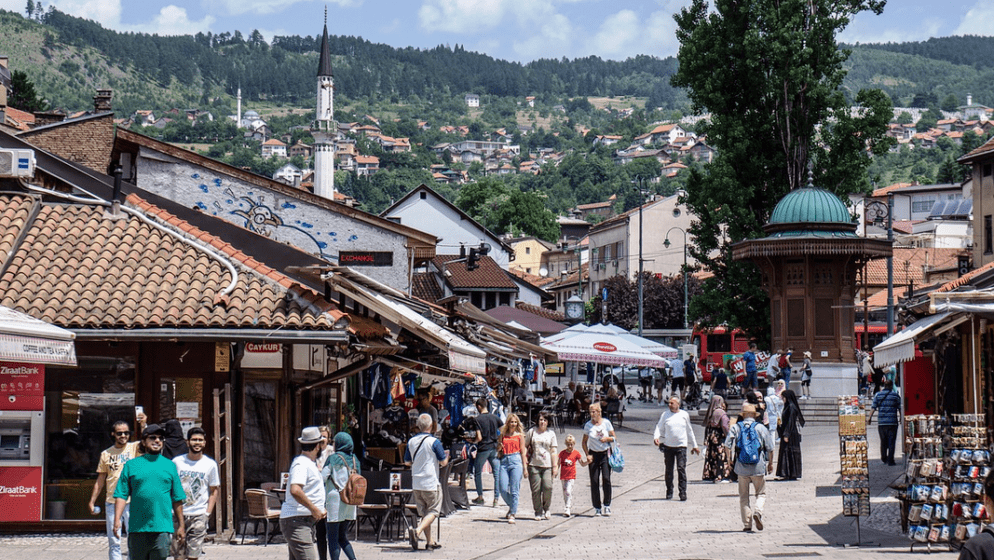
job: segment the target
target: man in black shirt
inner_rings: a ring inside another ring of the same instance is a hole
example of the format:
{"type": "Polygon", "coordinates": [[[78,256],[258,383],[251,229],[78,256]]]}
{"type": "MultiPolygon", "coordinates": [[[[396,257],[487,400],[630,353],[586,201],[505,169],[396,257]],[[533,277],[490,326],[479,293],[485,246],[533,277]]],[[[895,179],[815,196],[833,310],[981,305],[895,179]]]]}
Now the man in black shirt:
{"type": "Polygon", "coordinates": [[[477,496],[472,502],[477,505],[482,505],[486,502],[483,497],[482,474],[483,465],[489,461],[494,478],[494,497],[493,506],[497,507],[499,494],[497,478],[499,470],[499,462],[497,457],[500,422],[497,416],[489,412],[489,403],[485,397],[480,397],[475,404],[479,413],[476,418],[477,430],[475,441],[477,445],[477,454],[474,469],[474,476],[477,496]]]}

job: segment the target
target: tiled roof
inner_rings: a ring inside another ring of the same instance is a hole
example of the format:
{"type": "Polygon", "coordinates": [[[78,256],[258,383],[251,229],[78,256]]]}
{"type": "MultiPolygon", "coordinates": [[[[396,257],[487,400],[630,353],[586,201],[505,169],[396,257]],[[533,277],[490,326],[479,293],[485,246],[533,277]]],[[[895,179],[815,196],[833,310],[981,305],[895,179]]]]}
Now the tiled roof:
{"type": "Polygon", "coordinates": [[[564,313],[537,306],[521,301],[516,301],[515,304],[517,308],[550,320],[558,322],[566,321],[564,313]]]}
{"type": "Polygon", "coordinates": [[[544,277],[528,273],[519,268],[511,267],[508,272],[524,281],[529,283],[537,287],[542,287],[555,281],[555,279],[550,277],[544,277]]]}
{"type": "MultiPolygon", "coordinates": [[[[875,292],[867,299],[867,306],[871,309],[887,308],[887,290],[883,289],[875,292]]],[[[906,293],[906,287],[896,286],[893,293],[893,302],[896,307],[901,297],[906,293]]],[[[856,307],[857,311],[861,311],[864,306],[862,299],[857,300],[856,307]]],[[[860,297],[862,296],[862,292],[858,292],[860,297]]]]}
{"type": "Polygon", "coordinates": [[[994,262],[991,262],[964,275],[941,286],[932,293],[949,292],[953,291],[958,288],[968,284],[975,278],[982,274],[994,269],[994,262]]]}
{"type": "MultiPolygon", "coordinates": [[[[71,328],[224,328],[332,330],[335,322],[346,316],[318,294],[293,282],[290,278],[245,255],[228,244],[131,194],[125,203],[159,223],[212,248],[232,261],[239,273],[234,291],[225,297],[219,295],[232,279],[227,267],[216,258],[127,214],[121,219],[109,219],[104,207],[95,205],[39,203],[37,198],[21,195],[0,195],[0,248],[5,256],[13,248],[0,281],[0,303],[56,325],[71,328]],[[28,221],[28,208],[39,204],[38,216],[28,221]],[[11,240],[22,233],[24,237],[20,244],[12,248],[11,240]]],[[[383,327],[360,318],[353,318],[352,330],[366,338],[384,334],[383,327]]]]}
{"type": "Polygon", "coordinates": [[[466,271],[467,261],[448,263],[461,257],[457,255],[440,255],[431,260],[437,270],[447,271],[451,274],[445,278],[453,290],[470,289],[491,289],[516,290],[517,286],[504,270],[489,256],[479,257],[479,267],[472,271],[466,271]]]}
{"type": "Polygon", "coordinates": [[[287,145],[283,142],[275,138],[273,139],[268,140],[261,145],[265,146],[285,146],[287,145]]]}
{"type": "MultiPolygon", "coordinates": [[[[895,247],[893,251],[894,273],[894,285],[906,285],[909,279],[916,285],[923,285],[923,266],[927,263],[930,270],[954,269],[957,265],[958,256],[967,253],[968,249],[950,248],[901,248],[895,247]],[[909,263],[906,270],[904,263],[909,263]]],[[[887,285],[886,259],[874,259],[867,264],[867,277],[870,285],[887,285]]]]}
{"type": "Polygon", "coordinates": [[[962,162],[962,161],[966,160],[974,158],[973,157],[989,153],[990,152],[994,152],[994,136],[992,138],[979,147],[975,149],[963,156],[958,160],[962,162]]]}
{"type": "Polygon", "coordinates": [[[896,183],[891,185],[874,190],[871,196],[875,198],[885,196],[889,193],[893,191],[901,189],[912,185],[915,183],[896,183]]]}
{"type": "Polygon", "coordinates": [[[414,273],[412,279],[413,284],[412,286],[411,295],[427,302],[436,302],[442,298],[444,294],[437,281],[435,273],[430,272],[424,273],[414,273]]]}
{"type": "Polygon", "coordinates": [[[895,232],[898,232],[906,234],[912,234],[914,225],[923,222],[923,220],[898,220],[893,222],[892,226],[895,232]]]}

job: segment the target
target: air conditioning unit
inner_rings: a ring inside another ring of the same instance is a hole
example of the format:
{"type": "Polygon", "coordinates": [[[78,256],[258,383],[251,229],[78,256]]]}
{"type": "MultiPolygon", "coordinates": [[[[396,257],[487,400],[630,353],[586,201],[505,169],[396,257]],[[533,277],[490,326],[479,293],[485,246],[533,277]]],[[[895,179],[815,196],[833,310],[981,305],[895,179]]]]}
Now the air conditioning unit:
{"type": "Polygon", "coordinates": [[[0,177],[33,178],[35,171],[35,155],[33,150],[27,149],[0,149],[0,177]]]}

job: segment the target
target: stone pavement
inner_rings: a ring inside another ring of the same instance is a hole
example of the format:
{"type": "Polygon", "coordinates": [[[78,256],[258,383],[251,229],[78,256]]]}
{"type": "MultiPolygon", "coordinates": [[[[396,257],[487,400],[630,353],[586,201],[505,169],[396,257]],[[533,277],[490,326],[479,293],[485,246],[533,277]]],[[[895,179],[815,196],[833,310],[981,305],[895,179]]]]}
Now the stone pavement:
{"type": "MultiPolygon", "coordinates": [[[[509,525],[502,519],[507,507],[472,507],[442,520],[441,550],[412,552],[406,540],[376,544],[367,539],[352,544],[359,560],[413,555],[457,559],[584,559],[588,558],[677,559],[734,559],[812,557],[857,559],[872,556],[890,559],[912,556],[907,538],[899,534],[897,503],[887,486],[901,476],[901,467],[886,467],[880,463],[876,430],[871,428],[872,516],[861,520],[861,541],[880,546],[844,548],[839,543],[857,543],[856,518],[843,518],[839,485],[839,447],[836,429],[828,426],[809,427],[803,431],[804,477],[792,482],[769,480],[764,532],[742,533],[736,485],[700,482],[703,461],[700,455],[688,460],[689,501],[666,501],[661,455],[652,443],[652,429],[664,408],[638,402],[628,405],[624,425],[616,430],[627,460],[624,472],[613,476],[614,496],[611,517],[594,517],[590,506],[589,479],[582,468],[574,492],[574,518],[568,519],[556,514],[550,521],[530,520],[530,496],[525,483],[517,525],[509,525]]],[[[100,535],[30,535],[26,536],[0,536],[0,560],[101,560],[106,558],[105,538],[100,535]]],[[[207,545],[205,560],[286,558],[284,544],[250,544],[207,545]]],[[[562,511],[562,497],[557,485],[552,507],[554,514],[562,511]]],[[[577,426],[566,430],[581,439],[577,426]]],[[[698,441],[702,439],[703,427],[696,426],[698,441]]]]}

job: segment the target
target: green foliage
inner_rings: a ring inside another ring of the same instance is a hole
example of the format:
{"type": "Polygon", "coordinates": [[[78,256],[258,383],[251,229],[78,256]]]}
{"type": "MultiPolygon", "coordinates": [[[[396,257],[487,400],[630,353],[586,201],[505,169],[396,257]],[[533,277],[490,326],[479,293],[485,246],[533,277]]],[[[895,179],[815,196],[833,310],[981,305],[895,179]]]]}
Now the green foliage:
{"type": "Polygon", "coordinates": [[[47,108],[45,102],[39,98],[32,82],[25,73],[19,70],[14,70],[11,75],[11,92],[7,103],[12,107],[23,111],[32,112],[41,111],[47,108]]]}
{"type": "Polygon", "coordinates": [[[720,155],[703,170],[691,169],[687,182],[686,203],[698,218],[689,230],[693,240],[690,250],[696,260],[715,275],[704,281],[703,296],[692,301],[692,316],[707,327],[723,323],[744,329],[754,336],[765,337],[769,330],[769,301],[762,289],[758,269],[751,263],[731,260],[729,243],[762,236],[762,227],[777,201],[789,191],[806,184],[808,163],[815,163],[815,183],[841,195],[866,189],[865,181],[858,179],[869,160],[863,153],[867,144],[874,149],[889,117],[879,113],[890,103],[884,94],[860,93],[856,98],[868,108],[863,115],[850,117],[848,103],[841,93],[847,52],[837,47],[835,37],[856,13],[869,10],[879,13],[884,2],[853,0],[748,0],[744,2],[717,0],[710,10],[707,0],[695,0],[676,15],[680,67],[672,81],[675,86],[687,87],[695,112],[711,111],[712,120],[701,128],[720,155]],[[818,128],[828,123],[820,140],[818,128]],[[842,164],[849,166],[841,170],[832,167],[842,164]]]}
{"type": "MultiPolygon", "coordinates": [[[[648,272],[643,272],[643,329],[675,329],[684,327],[684,279],[682,275],[672,275],[661,279],[648,272]]],[[[638,325],[638,284],[637,273],[633,279],[618,275],[608,278],[603,285],[608,291],[608,315],[607,320],[616,325],[629,330],[636,329],[638,325]]],[[[605,322],[602,313],[602,300],[600,294],[595,295],[588,310],[588,319],[592,322],[605,322]]],[[[691,299],[701,295],[701,282],[691,275],[688,279],[687,290],[691,299]]]]}

